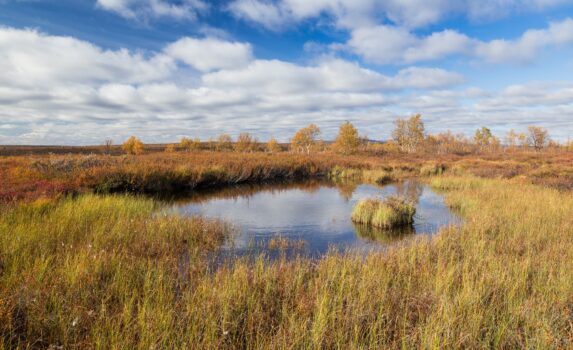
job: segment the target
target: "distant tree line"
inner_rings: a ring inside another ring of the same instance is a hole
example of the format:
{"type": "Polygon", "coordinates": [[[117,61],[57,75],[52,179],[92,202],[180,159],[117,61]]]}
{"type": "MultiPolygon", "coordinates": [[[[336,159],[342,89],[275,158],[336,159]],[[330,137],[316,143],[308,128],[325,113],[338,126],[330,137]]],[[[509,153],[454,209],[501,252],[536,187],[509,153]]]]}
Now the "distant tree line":
{"type": "MultiPolygon", "coordinates": [[[[190,152],[205,150],[222,152],[229,151],[248,153],[264,151],[270,153],[289,151],[294,153],[307,154],[329,150],[346,155],[362,152],[378,154],[395,152],[408,153],[461,154],[509,151],[519,149],[528,149],[540,151],[546,148],[563,149],[573,151],[573,142],[569,141],[561,145],[551,139],[546,129],[538,126],[529,126],[526,131],[519,133],[512,129],[508,131],[502,140],[494,135],[489,128],[484,126],[477,129],[472,137],[468,137],[464,134],[455,134],[450,131],[435,134],[427,133],[420,113],[407,118],[397,119],[394,123],[391,140],[384,142],[369,141],[366,136],[360,136],[358,131],[352,123],[348,121],[343,122],[340,126],[338,134],[333,142],[327,143],[320,139],[321,129],[313,123],[297,131],[293,136],[288,144],[281,144],[272,136],[267,143],[260,142],[257,138],[246,132],[240,133],[235,141],[227,134],[222,134],[213,139],[203,142],[198,138],[182,137],[178,144],[168,144],[165,148],[165,152],[169,153],[180,152],[190,152]]],[[[136,136],[131,136],[122,146],[123,150],[129,154],[136,155],[144,152],[144,145],[136,136]]],[[[104,145],[107,151],[111,150],[112,142],[109,138],[104,145]]]]}

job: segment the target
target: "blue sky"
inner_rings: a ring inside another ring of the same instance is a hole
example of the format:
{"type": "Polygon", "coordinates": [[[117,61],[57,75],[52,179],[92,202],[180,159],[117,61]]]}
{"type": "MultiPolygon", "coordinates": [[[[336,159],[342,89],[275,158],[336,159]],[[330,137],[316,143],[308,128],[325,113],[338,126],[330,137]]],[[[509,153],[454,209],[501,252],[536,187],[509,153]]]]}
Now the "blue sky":
{"type": "Polygon", "coordinates": [[[573,0],[261,0],[0,0],[0,143],[9,144],[97,144],[110,137],[119,143],[133,133],[147,142],[170,142],[185,136],[209,138],[225,132],[234,135],[247,130],[263,140],[273,136],[284,142],[299,128],[313,122],[321,127],[325,139],[333,138],[341,121],[349,120],[371,139],[387,139],[394,119],[421,112],[430,133],[449,131],[471,134],[477,127],[488,126],[501,138],[510,127],[520,131],[533,124],[546,127],[557,141],[573,137],[573,0]]]}

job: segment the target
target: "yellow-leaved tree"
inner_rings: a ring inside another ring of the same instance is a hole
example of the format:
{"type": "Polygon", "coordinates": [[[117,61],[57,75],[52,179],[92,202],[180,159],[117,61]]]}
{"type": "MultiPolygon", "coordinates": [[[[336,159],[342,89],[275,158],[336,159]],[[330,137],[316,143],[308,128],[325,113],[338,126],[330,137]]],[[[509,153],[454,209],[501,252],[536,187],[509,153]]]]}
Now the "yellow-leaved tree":
{"type": "Polygon", "coordinates": [[[232,139],[230,135],[226,134],[220,134],[217,138],[215,144],[215,149],[218,151],[223,151],[232,149],[232,139]]]}
{"type": "Polygon", "coordinates": [[[314,124],[310,124],[310,125],[297,131],[291,140],[291,147],[293,151],[302,153],[305,152],[309,154],[314,146],[316,145],[317,139],[320,133],[320,129],[314,124]]]}
{"type": "Polygon", "coordinates": [[[351,122],[345,121],[340,127],[339,132],[336,138],[334,146],[335,150],[346,155],[354,153],[358,148],[360,144],[360,138],[357,130],[351,122]]]}
{"type": "Polygon", "coordinates": [[[277,153],[281,151],[282,149],[277,140],[273,137],[271,137],[267,144],[267,151],[270,153],[277,153]]]}
{"type": "Polygon", "coordinates": [[[252,136],[248,133],[240,133],[234,146],[236,152],[253,152],[256,150],[257,140],[252,136]]]}
{"type": "Polygon", "coordinates": [[[131,155],[135,155],[142,154],[144,151],[144,146],[142,142],[136,137],[135,136],[131,136],[130,138],[123,143],[122,147],[125,152],[131,155]]]}
{"type": "Polygon", "coordinates": [[[201,149],[200,148],[201,143],[199,138],[192,139],[184,137],[180,140],[179,147],[183,150],[189,152],[197,150],[201,149]]]}

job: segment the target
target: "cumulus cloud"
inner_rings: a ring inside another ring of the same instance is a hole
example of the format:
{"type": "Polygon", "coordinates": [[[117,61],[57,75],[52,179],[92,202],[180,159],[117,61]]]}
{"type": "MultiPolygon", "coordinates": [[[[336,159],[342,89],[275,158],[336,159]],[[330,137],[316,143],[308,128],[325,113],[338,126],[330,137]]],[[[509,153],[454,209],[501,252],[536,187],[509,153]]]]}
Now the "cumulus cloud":
{"type": "Polygon", "coordinates": [[[334,25],[340,28],[353,29],[365,26],[370,26],[380,23],[380,19],[390,21],[396,25],[411,28],[416,28],[436,23],[446,18],[457,15],[464,15],[474,20],[480,20],[505,16],[510,13],[544,9],[569,3],[569,0],[281,0],[277,1],[263,0],[235,0],[228,6],[231,13],[237,17],[273,29],[284,29],[290,24],[294,24],[311,18],[315,18],[325,15],[333,19],[334,25]]]}
{"type": "Polygon", "coordinates": [[[77,83],[93,83],[109,81],[114,81],[130,83],[141,83],[163,79],[169,76],[175,67],[172,59],[165,55],[160,53],[147,57],[142,54],[130,52],[126,50],[104,50],[90,43],[70,37],[54,36],[49,36],[34,30],[24,30],[0,27],[0,65],[3,71],[0,77],[0,82],[3,86],[10,85],[38,87],[48,87],[54,84],[77,83]]]}
{"type": "Polygon", "coordinates": [[[252,59],[252,50],[251,45],[246,43],[232,42],[214,38],[208,38],[200,39],[187,37],[180,39],[166,47],[165,52],[172,57],[177,59],[203,72],[221,69],[226,69],[240,67],[247,65],[252,59]]]}
{"type": "Polygon", "coordinates": [[[522,36],[516,40],[494,40],[487,42],[475,41],[475,55],[482,57],[489,61],[498,62],[502,61],[529,60],[533,59],[539,51],[546,47],[566,45],[573,43],[573,19],[569,18],[559,22],[553,22],[545,29],[532,29],[524,32],[522,36]]]}
{"type": "Polygon", "coordinates": [[[205,11],[208,7],[207,3],[202,0],[183,0],[179,1],[161,0],[97,0],[97,6],[102,9],[116,13],[126,18],[133,19],[145,19],[161,17],[169,17],[177,19],[183,19],[192,20],[196,19],[198,13],[205,11]]]}
{"type": "Polygon", "coordinates": [[[450,86],[463,82],[463,77],[458,74],[439,69],[411,67],[400,71],[393,77],[389,77],[368,69],[362,68],[358,64],[342,60],[328,60],[314,66],[301,66],[279,60],[257,60],[247,67],[239,70],[226,70],[204,75],[202,79],[205,86],[219,88],[227,87],[244,88],[254,91],[280,94],[285,93],[299,93],[303,94],[314,91],[350,92],[354,91],[395,90],[410,88],[432,88],[450,86]]]}
{"type": "Polygon", "coordinates": [[[236,131],[266,119],[273,125],[304,124],[304,115],[319,110],[336,114],[386,106],[396,102],[396,94],[407,89],[445,88],[459,83],[464,79],[458,74],[440,69],[408,67],[392,75],[384,75],[355,63],[337,59],[325,59],[310,65],[300,65],[278,60],[262,60],[254,58],[250,44],[211,38],[182,38],[158,52],[141,52],[125,50],[106,50],[77,38],[48,35],[34,30],[0,28],[0,64],[4,70],[0,78],[0,119],[5,126],[0,130],[0,142],[25,143],[93,142],[105,137],[140,132],[158,140],[173,138],[174,134],[190,128],[184,125],[195,125],[205,130],[203,134],[236,131]],[[165,135],[156,134],[156,130],[167,130],[165,135]],[[192,66],[197,71],[189,71],[185,66],[192,66]],[[157,127],[161,123],[171,128],[157,127]],[[190,74],[197,76],[187,79],[190,74]]]}
{"type": "Polygon", "coordinates": [[[457,91],[464,78],[460,75],[440,68],[406,67],[390,74],[384,74],[347,60],[324,58],[305,65],[276,60],[265,60],[254,58],[249,44],[210,38],[183,38],[157,52],[141,52],[125,50],[107,50],[75,38],[48,35],[32,30],[0,28],[0,66],[4,68],[0,80],[0,143],[61,144],[99,143],[109,136],[118,142],[131,134],[136,134],[148,142],[172,141],[184,135],[206,138],[224,132],[235,135],[241,131],[250,131],[263,139],[271,134],[286,141],[295,130],[311,121],[318,123],[324,131],[325,137],[332,137],[341,121],[350,120],[376,138],[387,138],[394,118],[422,110],[429,125],[456,128],[482,122],[486,125],[503,107],[503,117],[525,120],[526,101],[535,101],[536,114],[541,122],[559,123],[564,117],[562,113],[573,110],[571,84],[512,86],[494,95],[477,89],[457,91]]]}
{"type": "Polygon", "coordinates": [[[476,105],[476,109],[483,111],[492,110],[511,109],[518,105],[521,108],[527,108],[543,106],[563,106],[573,104],[573,84],[569,83],[552,84],[544,83],[535,82],[527,84],[511,85],[505,88],[497,94],[481,101],[476,105]]]}
{"type": "Polygon", "coordinates": [[[291,20],[288,15],[284,14],[279,7],[274,4],[257,0],[242,0],[233,2],[229,5],[229,9],[236,17],[259,24],[268,29],[277,29],[283,26],[291,20]]]}
{"type": "Polygon", "coordinates": [[[341,48],[349,50],[359,55],[368,61],[380,64],[401,64],[440,59],[452,55],[463,55],[483,59],[489,62],[523,62],[533,60],[542,49],[550,47],[568,45],[573,43],[573,19],[567,18],[558,22],[551,22],[547,28],[526,30],[519,38],[513,40],[497,39],[489,41],[484,41],[466,36],[466,35],[453,30],[446,30],[433,33],[427,36],[418,36],[405,28],[383,25],[359,28],[353,31],[349,40],[344,46],[336,45],[335,48],[341,48]]]}

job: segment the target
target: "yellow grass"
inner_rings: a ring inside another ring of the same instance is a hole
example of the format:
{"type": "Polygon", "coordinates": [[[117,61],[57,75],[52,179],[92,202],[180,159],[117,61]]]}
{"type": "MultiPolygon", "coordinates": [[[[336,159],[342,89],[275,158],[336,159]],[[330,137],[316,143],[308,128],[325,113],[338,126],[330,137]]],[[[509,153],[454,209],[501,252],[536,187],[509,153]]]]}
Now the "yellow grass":
{"type": "Polygon", "coordinates": [[[380,228],[392,228],[410,225],[413,223],[413,219],[416,210],[414,204],[402,198],[396,197],[390,197],[383,199],[367,199],[359,201],[354,208],[351,215],[352,221],[357,223],[380,228]]]}
{"type": "Polygon", "coordinates": [[[433,238],[419,238],[368,256],[331,253],[323,259],[248,263],[244,260],[212,272],[205,257],[222,243],[229,231],[226,225],[198,218],[188,219],[163,215],[153,200],[122,196],[86,196],[3,207],[0,216],[0,332],[3,348],[46,348],[51,345],[69,348],[351,348],[566,349],[573,348],[573,198],[569,193],[512,180],[465,177],[432,177],[431,185],[444,191],[448,204],[461,210],[465,224],[460,228],[446,228],[433,238]]]}

